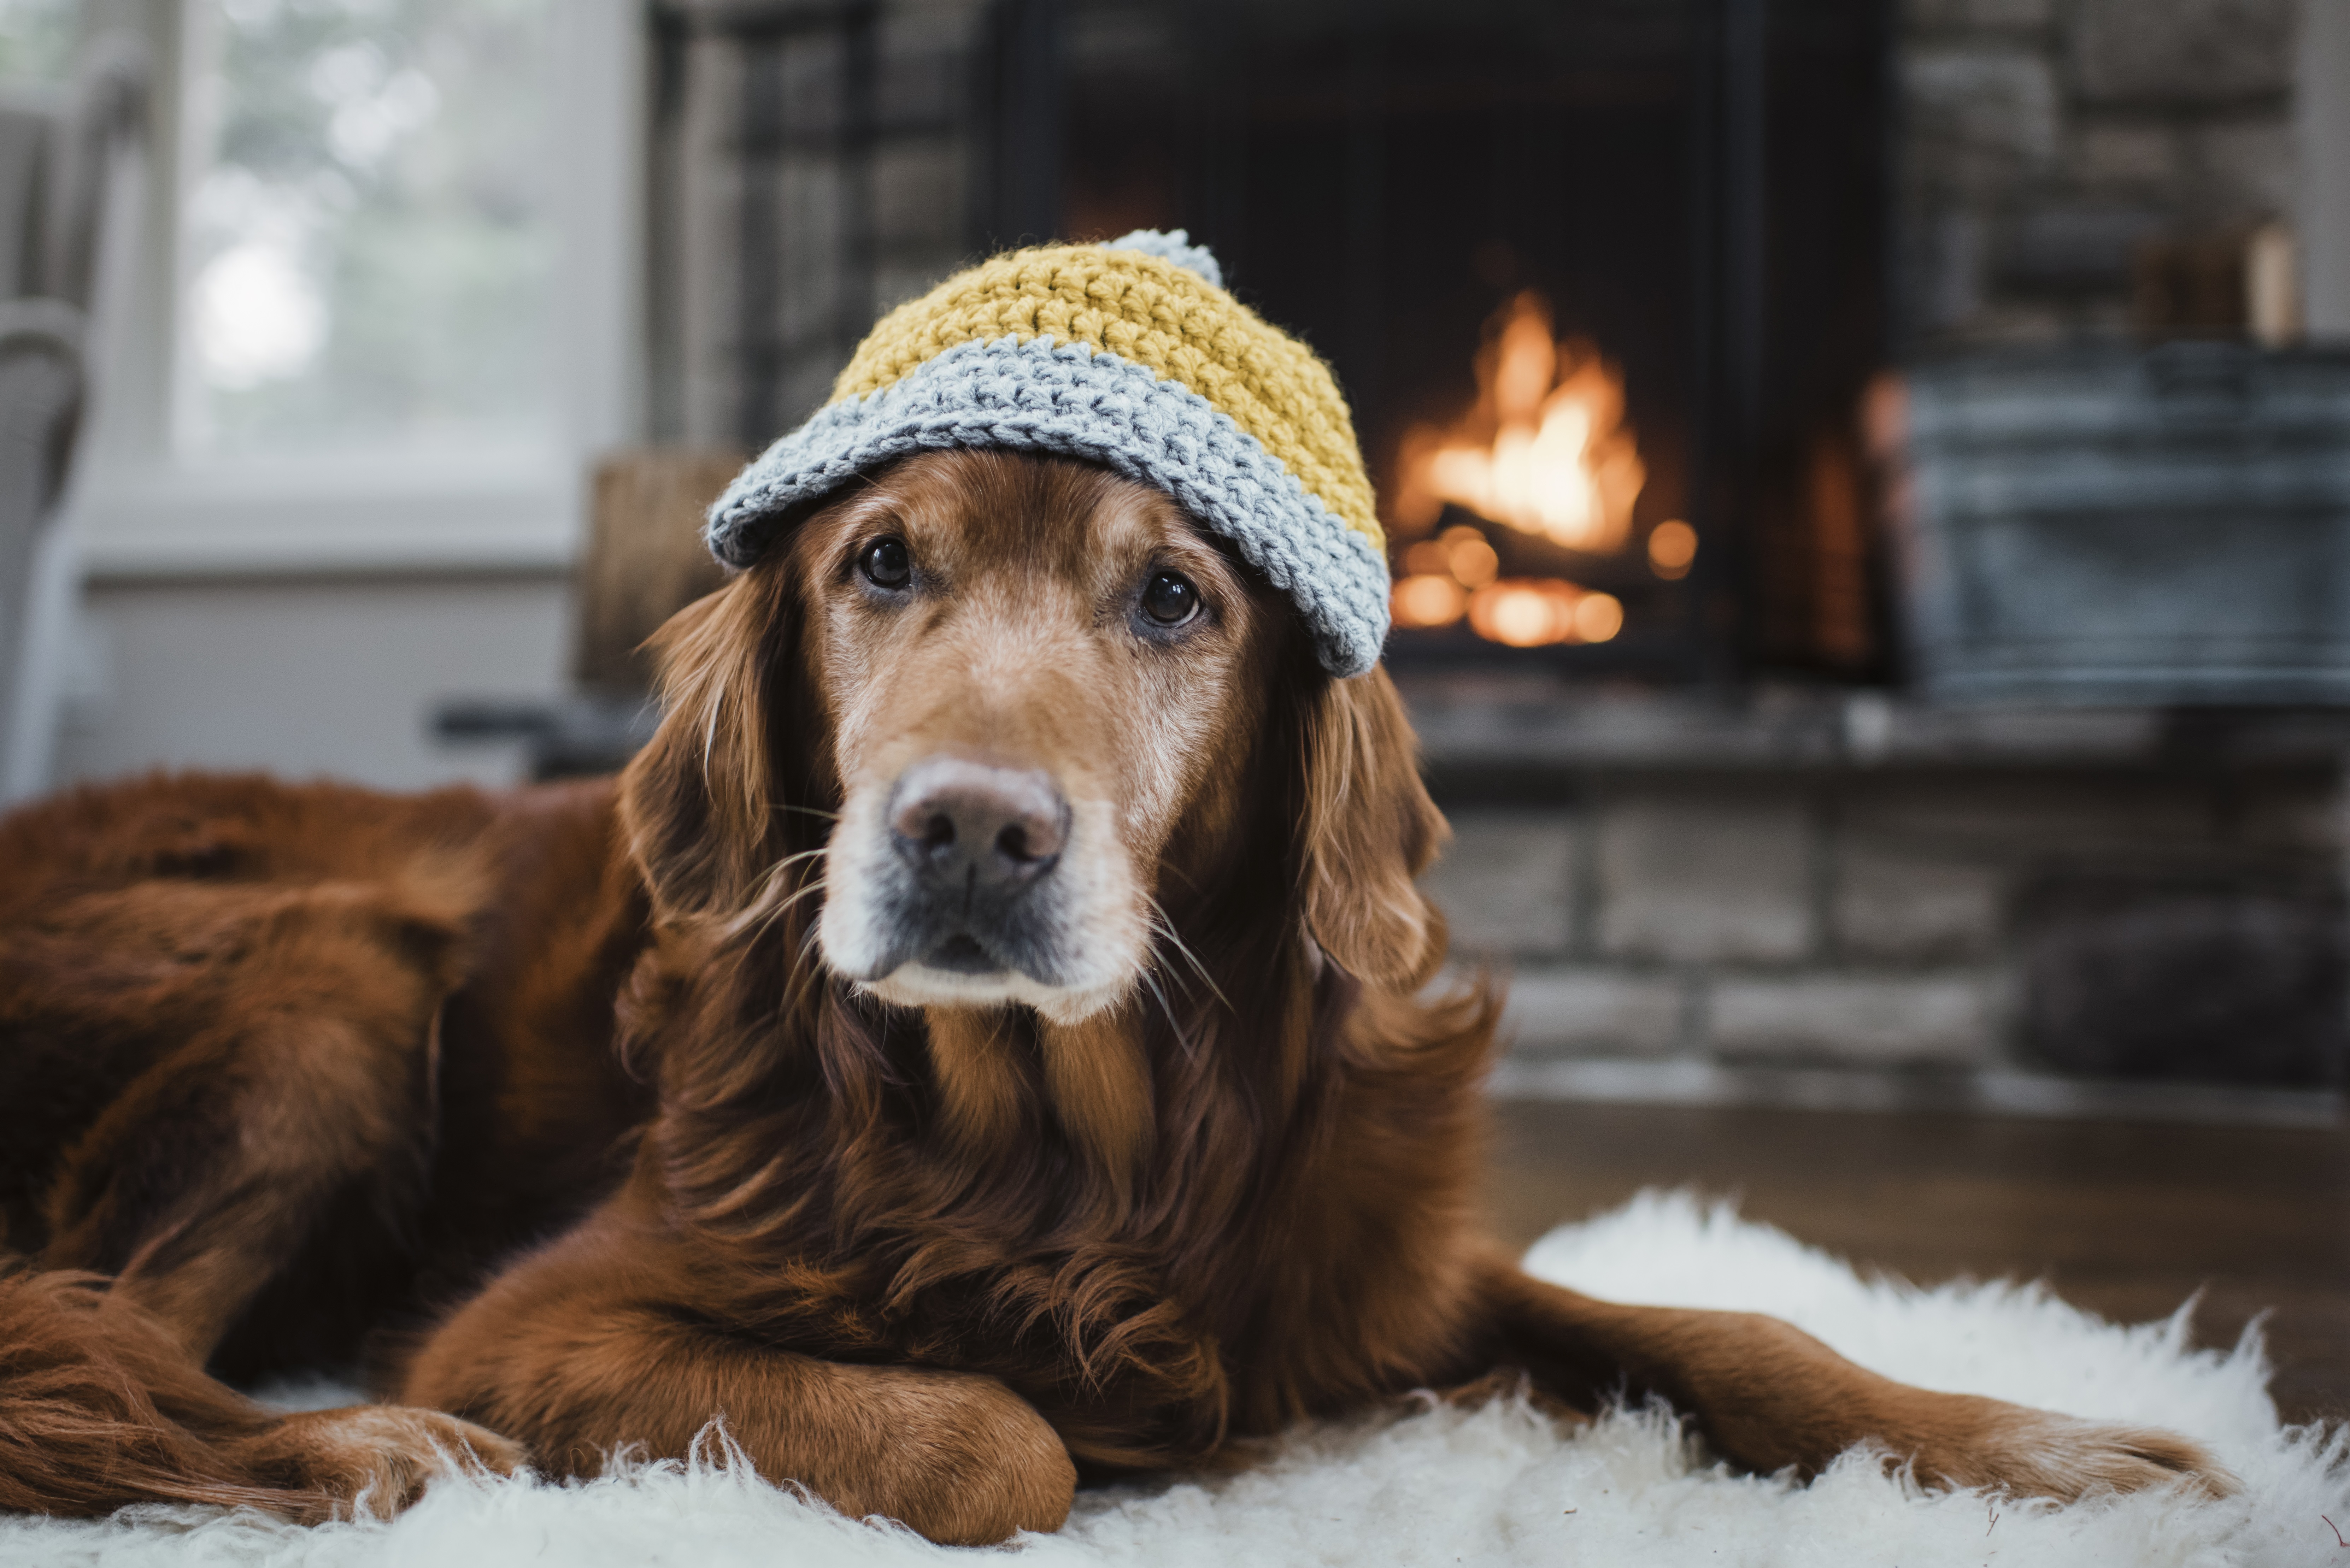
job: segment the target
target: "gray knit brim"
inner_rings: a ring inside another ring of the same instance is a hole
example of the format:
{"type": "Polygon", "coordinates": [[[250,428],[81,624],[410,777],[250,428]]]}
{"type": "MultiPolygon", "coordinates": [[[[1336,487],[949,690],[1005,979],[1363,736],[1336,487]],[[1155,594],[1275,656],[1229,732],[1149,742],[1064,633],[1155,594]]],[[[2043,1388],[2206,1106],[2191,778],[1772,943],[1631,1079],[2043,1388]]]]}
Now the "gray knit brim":
{"type": "Polygon", "coordinates": [[[1384,557],[1367,537],[1337,518],[1257,441],[1200,394],[1115,355],[1048,338],[1003,338],[948,348],[886,389],[829,405],[766,450],[735,479],[710,511],[705,535],[713,555],[732,567],[748,567],[787,519],[880,464],[917,452],[975,447],[1042,452],[1088,460],[1167,493],[1202,525],[1232,541],[1248,562],[1298,605],[1313,632],[1324,667],[1341,678],[1366,673],[1378,662],[1388,623],[1388,576],[1384,557]]]}

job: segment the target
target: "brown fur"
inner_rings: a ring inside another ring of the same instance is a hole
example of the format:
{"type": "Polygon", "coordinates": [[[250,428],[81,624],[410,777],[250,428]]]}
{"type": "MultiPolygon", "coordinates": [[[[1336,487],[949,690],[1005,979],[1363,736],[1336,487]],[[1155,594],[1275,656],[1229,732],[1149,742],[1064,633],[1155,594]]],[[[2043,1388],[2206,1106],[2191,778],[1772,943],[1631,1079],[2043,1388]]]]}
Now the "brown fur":
{"type": "Polygon", "coordinates": [[[804,523],[764,563],[679,616],[659,639],[668,718],[619,784],[395,799],[330,786],[166,777],[68,794],[0,825],[0,1174],[11,1245],[48,1271],[0,1279],[0,1506],[90,1514],[140,1499],[246,1501],[315,1519],[369,1488],[395,1506],[445,1462],[590,1472],[620,1443],[679,1456],[718,1414],[763,1473],[955,1542],[1058,1525],[1080,1474],[1229,1462],[1239,1438],[1511,1365],[1585,1411],[1623,1389],[1674,1398],[1735,1461],[1808,1471],[1872,1438],[1931,1479],[2059,1495],[2217,1473],[2190,1444],[1887,1383],[1770,1319],[1604,1304],[1531,1280],[1475,1240],[1467,1208],[1497,995],[1418,996],[1443,954],[1443,924],[1413,886],[1443,835],[1386,676],[1330,680],[1282,598],[1193,532],[1164,497],[1076,464],[951,452],[910,461],[804,523]],[[896,1004],[827,969],[827,874],[860,794],[932,752],[1014,759],[1091,793],[1139,883],[1092,868],[1140,967],[1083,1006],[896,1004]],[[273,1418],[203,1376],[351,1353],[368,1331],[380,1386],[406,1406],[273,1418]],[[1124,582],[1171,563],[1199,583],[1215,616],[1185,638],[1139,650],[1112,614],[1124,582]],[[881,526],[906,535],[940,591],[893,612],[861,596],[845,563],[881,526]]]}

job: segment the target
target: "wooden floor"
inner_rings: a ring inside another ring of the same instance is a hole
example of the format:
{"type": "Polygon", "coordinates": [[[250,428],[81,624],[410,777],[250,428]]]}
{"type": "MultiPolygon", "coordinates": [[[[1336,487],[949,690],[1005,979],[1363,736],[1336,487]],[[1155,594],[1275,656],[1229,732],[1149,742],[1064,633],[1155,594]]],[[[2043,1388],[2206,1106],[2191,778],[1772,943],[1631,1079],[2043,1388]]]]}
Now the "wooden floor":
{"type": "Polygon", "coordinates": [[[1918,1115],[1514,1102],[1499,1106],[1488,1213],[1503,1237],[1523,1245],[1556,1222],[1616,1205],[1647,1185],[1693,1186],[1709,1192],[1742,1195],[1742,1211],[1844,1256],[1929,1283],[1957,1276],[2045,1278],[2066,1299],[2120,1322],[2164,1317],[2199,1288],[2199,1339],[2230,1345],[2247,1320],[2266,1309],[2280,1407],[2288,1421],[2350,1417],[2350,1133],[1918,1115]]]}

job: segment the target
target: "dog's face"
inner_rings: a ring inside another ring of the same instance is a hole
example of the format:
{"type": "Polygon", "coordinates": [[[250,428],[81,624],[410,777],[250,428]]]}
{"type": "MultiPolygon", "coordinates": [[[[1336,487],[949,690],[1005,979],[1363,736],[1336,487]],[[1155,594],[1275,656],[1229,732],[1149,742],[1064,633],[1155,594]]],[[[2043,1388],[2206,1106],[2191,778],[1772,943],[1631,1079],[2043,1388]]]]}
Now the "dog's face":
{"type": "Polygon", "coordinates": [[[1412,885],[1443,828],[1419,784],[1408,722],[1384,674],[1333,681],[1315,664],[1297,611],[1156,490],[1072,461],[952,450],[906,459],[798,523],[755,567],[677,617],[659,637],[667,716],[623,789],[627,828],[661,918],[739,933],[820,892],[814,938],[828,968],[885,1002],[920,1007],[1024,1004],[1066,1025],[1114,1007],[1140,984],[1170,928],[1162,899],[1254,877],[1276,941],[1306,930],[1341,966],[1364,978],[1417,983],[1441,954],[1441,926],[1412,885]],[[837,805],[826,836],[811,848],[806,826],[837,805]],[[795,889],[807,861],[821,862],[820,882],[795,889]]]}
{"type": "Polygon", "coordinates": [[[1209,542],[1164,493],[1096,469],[993,453],[952,452],[913,458],[806,523],[793,540],[793,570],[806,597],[810,664],[829,720],[843,806],[827,846],[820,944],[833,969],[888,1002],[909,1005],[1025,1002],[1061,1023],[1074,1022],[1119,1000],[1138,981],[1151,948],[1159,864],[1180,823],[1224,814],[1263,708],[1264,671],[1287,607],[1209,542]]]}

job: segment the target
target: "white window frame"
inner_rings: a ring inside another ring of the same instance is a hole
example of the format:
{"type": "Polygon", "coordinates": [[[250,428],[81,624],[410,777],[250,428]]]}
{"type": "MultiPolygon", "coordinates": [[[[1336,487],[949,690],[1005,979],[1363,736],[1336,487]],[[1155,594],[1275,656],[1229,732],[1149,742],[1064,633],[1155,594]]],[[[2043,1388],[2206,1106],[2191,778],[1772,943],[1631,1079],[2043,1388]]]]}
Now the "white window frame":
{"type": "Polygon", "coordinates": [[[102,377],[103,388],[68,521],[86,579],[371,573],[558,572],[569,567],[582,538],[588,470],[596,454],[637,437],[641,424],[642,135],[646,55],[642,0],[554,0],[556,275],[553,282],[557,433],[546,445],[513,456],[390,452],[321,461],[282,456],[218,457],[174,451],[172,418],[187,266],[181,213],[208,152],[187,135],[206,0],[151,0],[147,14],[159,65],[153,107],[154,157],[131,283],[102,377]]]}

